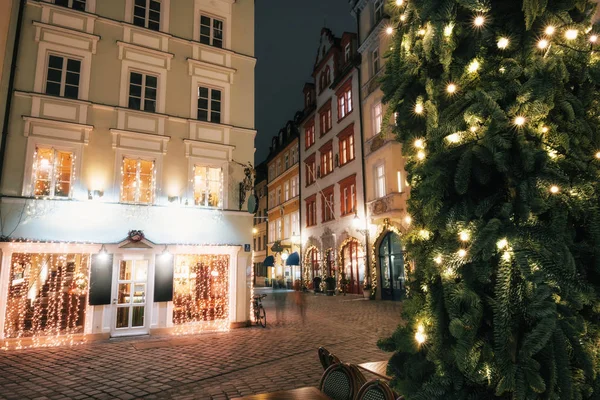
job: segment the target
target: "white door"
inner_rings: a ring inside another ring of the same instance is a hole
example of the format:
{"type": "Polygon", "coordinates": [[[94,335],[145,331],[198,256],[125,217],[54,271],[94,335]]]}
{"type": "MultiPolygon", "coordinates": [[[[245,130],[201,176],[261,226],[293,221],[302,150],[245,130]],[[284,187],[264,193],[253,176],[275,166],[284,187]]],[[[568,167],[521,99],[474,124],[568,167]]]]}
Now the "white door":
{"type": "Polygon", "coordinates": [[[122,336],[147,334],[149,325],[147,316],[149,315],[147,308],[148,296],[148,288],[149,260],[137,259],[135,260],[121,260],[113,276],[113,318],[111,330],[111,336],[122,336]]]}

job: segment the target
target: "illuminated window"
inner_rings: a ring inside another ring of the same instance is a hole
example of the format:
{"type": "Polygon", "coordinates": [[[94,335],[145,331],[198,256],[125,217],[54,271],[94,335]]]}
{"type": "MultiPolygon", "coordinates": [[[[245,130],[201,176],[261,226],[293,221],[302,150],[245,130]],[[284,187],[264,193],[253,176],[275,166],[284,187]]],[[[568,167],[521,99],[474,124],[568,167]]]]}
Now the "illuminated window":
{"type": "Polygon", "coordinates": [[[85,11],[86,5],[86,0],[54,0],[54,4],[65,7],[71,8],[75,10],[84,11],[85,11]]]}
{"type": "Polygon", "coordinates": [[[374,50],[373,50],[371,54],[372,70],[372,75],[374,75],[379,71],[380,67],[379,49],[378,48],[374,50]]]}
{"type": "Polygon", "coordinates": [[[197,118],[198,120],[216,123],[221,123],[221,116],[222,94],[221,90],[203,87],[198,87],[198,111],[197,118]]]}
{"type": "Polygon", "coordinates": [[[284,184],[284,201],[287,202],[290,198],[290,183],[291,182],[287,181],[284,184]]]}
{"type": "Polygon", "coordinates": [[[341,215],[343,216],[357,213],[356,212],[356,177],[357,176],[353,175],[339,182],[340,189],[341,207],[341,215]]]}
{"type": "Polygon", "coordinates": [[[315,128],[314,119],[309,125],[305,126],[305,148],[308,148],[312,146],[315,142],[315,128]]]}
{"type": "Polygon", "coordinates": [[[316,212],[316,197],[314,194],[313,196],[307,199],[306,200],[306,211],[307,209],[306,217],[307,225],[308,227],[317,225],[316,212]]]}
{"type": "Polygon", "coordinates": [[[156,31],[160,31],[160,19],[161,5],[159,0],[135,0],[133,22],[134,25],[150,29],[156,31]]]}
{"type": "Polygon", "coordinates": [[[344,119],[347,115],[351,113],[353,109],[351,85],[346,85],[340,94],[338,92],[338,120],[344,119]]]}
{"type": "Polygon", "coordinates": [[[46,79],[45,93],[51,95],[64,97],[68,98],[77,99],[79,95],[80,72],[81,68],[81,61],[79,60],[53,55],[49,55],[48,60],[48,65],[46,79]]]}
{"type": "Polygon", "coordinates": [[[74,156],[72,152],[58,150],[51,148],[36,147],[33,171],[34,178],[33,191],[33,196],[64,197],[66,198],[71,196],[74,156]]]}
{"type": "Polygon", "coordinates": [[[328,132],[332,129],[332,119],[331,102],[330,102],[320,110],[320,136],[322,136],[328,132]]]}
{"type": "Polygon", "coordinates": [[[157,86],[158,79],[156,76],[135,72],[130,72],[130,73],[128,108],[132,109],[153,112],[156,110],[157,86]]]}
{"type": "Polygon", "coordinates": [[[321,178],[333,172],[333,159],[332,140],[320,149],[321,160],[321,178]]]}
{"type": "Polygon", "coordinates": [[[378,134],[381,132],[383,123],[383,119],[382,104],[378,103],[374,106],[373,110],[374,126],[374,134],[378,134]]]}
{"type": "Polygon", "coordinates": [[[294,235],[298,235],[300,232],[300,227],[299,222],[300,224],[299,217],[299,213],[298,211],[291,213],[291,222],[292,234],[294,235]]]}
{"type": "Polygon", "coordinates": [[[375,190],[376,198],[380,198],[385,196],[386,194],[385,175],[385,166],[382,164],[375,166],[375,190]]]}
{"type": "Polygon", "coordinates": [[[217,167],[204,166],[196,165],[194,168],[194,197],[195,205],[214,208],[222,206],[222,182],[223,180],[222,169],[217,167]]]}
{"type": "Polygon", "coordinates": [[[122,165],[121,201],[125,203],[152,204],[154,200],[155,168],[154,161],[150,160],[128,158],[124,157],[122,165]]]}
{"type": "Polygon", "coordinates": [[[283,239],[287,239],[291,238],[292,227],[291,224],[291,215],[289,214],[284,216],[283,221],[283,230],[284,232],[283,239]]]}
{"type": "Polygon", "coordinates": [[[330,221],[334,219],[334,187],[330,186],[322,191],[322,222],[326,222],[330,221]]]}
{"type": "Polygon", "coordinates": [[[297,175],[291,178],[291,198],[298,196],[299,182],[299,178],[297,175]]]}
{"type": "Polygon", "coordinates": [[[340,166],[342,166],[355,159],[355,155],[354,142],[354,136],[353,125],[346,130],[339,134],[339,160],[340,166]]]}
{"type": "Polygon", "coordinates": [[[210,45],[215,47],[222,48],[223,46],[223,38],[224,22],[221,20],[203,15],[202,14],[201,19],[200,30],[200,42],[203,44],[210,45]]]}

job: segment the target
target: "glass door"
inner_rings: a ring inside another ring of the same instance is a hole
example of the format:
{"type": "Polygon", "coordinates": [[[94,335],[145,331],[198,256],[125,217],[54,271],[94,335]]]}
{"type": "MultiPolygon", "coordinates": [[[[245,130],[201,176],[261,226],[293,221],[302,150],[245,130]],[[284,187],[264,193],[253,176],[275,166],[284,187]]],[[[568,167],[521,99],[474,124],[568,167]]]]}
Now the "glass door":
{"type": "Polygon", "coordinates": [[[116,296],[113,300],[114,309],[114,321],[112,329],[112,336],[119,336],[144,334],[148,333],[146,318],[146,312],[148,272],[148,260],[122,260],[119,264],[117,275],[115,280],[116,286],[115,290],[116,296]]]}

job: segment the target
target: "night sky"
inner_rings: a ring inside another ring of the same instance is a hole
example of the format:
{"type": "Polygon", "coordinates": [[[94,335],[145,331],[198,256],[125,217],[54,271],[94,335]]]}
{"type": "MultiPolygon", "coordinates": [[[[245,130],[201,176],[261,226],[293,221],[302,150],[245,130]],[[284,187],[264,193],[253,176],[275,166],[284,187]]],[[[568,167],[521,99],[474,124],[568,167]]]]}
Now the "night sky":
{"type": "Polygon", "coordinates": [[[321,31],[324,24],[339,38],[344,31],[356,32],[356,22],[351,14],[348,0],[257,0],[255,6],[256,36],[255,53],[258,60],[256,68],[256,125],[257,129],[255,163],[260,163],[267,157],[271,138],[283,127],[287,121],[293,119],[295,112],[303,108],[303,96],[302,89],[305,82],[312,80],[311,75],[314,64],[321,31]]]}

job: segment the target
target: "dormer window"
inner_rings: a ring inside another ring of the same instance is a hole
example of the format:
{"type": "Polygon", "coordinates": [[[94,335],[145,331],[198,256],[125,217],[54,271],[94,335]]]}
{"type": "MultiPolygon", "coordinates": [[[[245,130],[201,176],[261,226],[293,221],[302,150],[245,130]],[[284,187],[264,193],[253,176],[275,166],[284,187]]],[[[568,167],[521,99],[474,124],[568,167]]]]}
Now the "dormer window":
{"type": "Polygon", "coordinates": [[[349,42],[347,45],[346,43],[344,57],[345,62],[347,62],[350,60],[351,52],[351,45],[349,42]]]}

